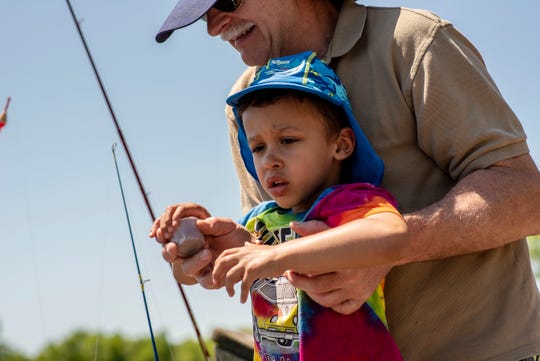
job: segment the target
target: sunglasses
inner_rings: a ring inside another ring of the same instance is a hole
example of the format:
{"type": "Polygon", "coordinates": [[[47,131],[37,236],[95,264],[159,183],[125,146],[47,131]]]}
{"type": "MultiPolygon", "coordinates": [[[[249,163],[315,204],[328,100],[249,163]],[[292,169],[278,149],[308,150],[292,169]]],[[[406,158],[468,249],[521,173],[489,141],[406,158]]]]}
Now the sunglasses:
{"type": "Polygon", "coordinates": [[[225,12],[232,12],[236,10],[243,4],[243,0],[217,0],[212,7],[220,11],[225,12]]]}

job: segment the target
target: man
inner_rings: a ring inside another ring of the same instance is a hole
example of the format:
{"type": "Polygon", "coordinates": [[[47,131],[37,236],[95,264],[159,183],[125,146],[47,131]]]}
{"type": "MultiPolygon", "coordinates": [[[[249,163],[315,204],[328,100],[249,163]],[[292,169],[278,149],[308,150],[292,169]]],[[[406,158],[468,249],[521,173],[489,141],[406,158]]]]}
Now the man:
{"type": "MultiPolygon", "coordinates": [[[[162,42],[176,29],[187,25],[205,14],[209,35],[220,36],[238,50],[246,65],[262,65],[270,58],[313,49],[336,70],[348,90],[354,112],[362,128],[385,164],[385,175],[382,185],[397,197],[411,235],[411,248],[400,262],[372,269],[355,270],[311,277],[292,273],[290,280],[296,287],[306,290],[315,301],[343,313],[350,313],[362,304],[380,280],[386,275],[385,292],[389,326],[406,360],[520,360],[540,354],[540,297],[531,269],[525,236],[540,233],[540,208],[535,201],[540,199],[540,174],[529,155],[523,128],[499,93],[478,52],[452,25],[428,12],[405,9],[369,8],[344,0],[342,5],[328,0],[288,0],[200,1],[180,0],[156,38],[162,42]]],[[[245,209],[267,197],[244,169],[239,152],[234,119],[229,111],[228,117],[235,164],[242,187],[242,201],[245,209]]],[[[166,244],[163,257],[179,264],[184,274],[191,275],[205,287],[213,288],[207,272],[200,272],[212,260],[208,250],[186,260],[177,259],[174,245],[166,244]]],[[[210,214],[196,207],[181,206],[165,212],[157,224],[166,230],[171,218],[191,213],[205,219],[210,214]]],[[[248,69],[235,85],[233,92],[248,85],[254,69],[248,69]]],[[[320,230],[320,224],[296,225],[299,234],[320,230]]],[[[223,225],[200,222],[208,233],[219,234],[223,225]]],[[[169,239],[167,234],[156,231],[158,240],[164,244],[169,239]]]]}

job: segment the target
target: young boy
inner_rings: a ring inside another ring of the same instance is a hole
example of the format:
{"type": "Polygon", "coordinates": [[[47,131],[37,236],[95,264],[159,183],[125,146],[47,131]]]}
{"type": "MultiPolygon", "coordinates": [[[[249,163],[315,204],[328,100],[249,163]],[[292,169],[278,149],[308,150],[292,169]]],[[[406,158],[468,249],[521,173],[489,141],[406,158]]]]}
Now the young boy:
{"type": "Polygon", "coordinates": [[[251,293],[255,347],[254,360],[301,360],[305,361],[322,360],[402,360],[401,356],[386,326],[382,284],[364,306],[350,315],[344,315],[323,307],[312,301],[303,291],[295,289],[286,278],[287,271],[310,275],[345,269],[370,266],[397,260],[407,241],[407,229],[391,195],[376,186],[380,183],[383,172],[382,162],[373,150],[354,119],[345,91],[337,75],[310,51],[296,55],[273,59],[260,69],[255,79],[249,87],[229,97],[226,102],[233,107],[239,127],[239,139],[243,160],[250,173],[273,199],[256,207],[246,214],[240,222],[250,234],[244,246],[226,249],[215,259],[212,276],[217,287],[225,286],[230,296],[234,296],[234,284],[241,282],[241,302],[251,293]],[[332,229],[298,239],[290,226],[292,221],[323,220],[332,229]]]}

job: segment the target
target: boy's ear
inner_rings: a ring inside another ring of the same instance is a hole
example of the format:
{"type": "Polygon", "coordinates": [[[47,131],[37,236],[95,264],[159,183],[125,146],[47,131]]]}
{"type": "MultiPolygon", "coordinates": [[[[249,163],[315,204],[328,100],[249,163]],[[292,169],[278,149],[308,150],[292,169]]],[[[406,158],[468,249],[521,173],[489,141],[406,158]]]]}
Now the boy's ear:
{"type": "Polygon", "coordinates": [[[337,146],[335,155],[337,160],[343,160],[347,158],[354,152],[355,144],[355,136],[353,130],[349,127],[341,129],[341,130],[338,136],[336,144],[337,146]]]}

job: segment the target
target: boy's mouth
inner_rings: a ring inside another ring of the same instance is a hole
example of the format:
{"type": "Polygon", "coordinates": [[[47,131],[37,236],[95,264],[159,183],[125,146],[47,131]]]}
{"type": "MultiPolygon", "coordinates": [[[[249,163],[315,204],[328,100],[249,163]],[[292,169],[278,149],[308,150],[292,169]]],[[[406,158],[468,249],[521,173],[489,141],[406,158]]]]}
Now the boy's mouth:
{"type": "Polygon", "coordinates": [[[277,177],[272,177],[268,179],[267,179],[266,183],[268,188],[270,189],[286,185],[288,184],[288,182],[281,178],[277,177]]]}
{"type": "Polygon", "coordinates": [[[288,187],[289,183],[284,179],[280,177],[271,177],[266,180],[266,184],[268,192],[270,193],[272,197],[278,197],[284,195],[288,187]]]}

